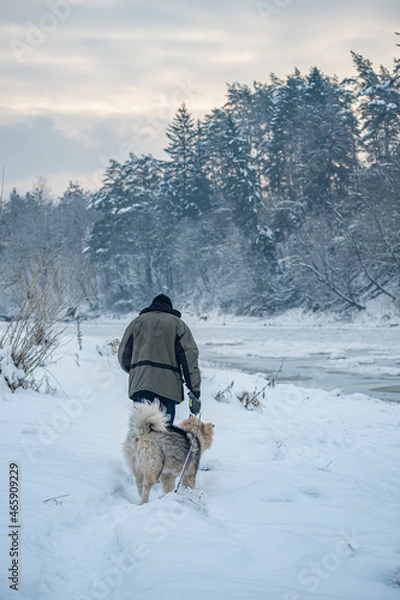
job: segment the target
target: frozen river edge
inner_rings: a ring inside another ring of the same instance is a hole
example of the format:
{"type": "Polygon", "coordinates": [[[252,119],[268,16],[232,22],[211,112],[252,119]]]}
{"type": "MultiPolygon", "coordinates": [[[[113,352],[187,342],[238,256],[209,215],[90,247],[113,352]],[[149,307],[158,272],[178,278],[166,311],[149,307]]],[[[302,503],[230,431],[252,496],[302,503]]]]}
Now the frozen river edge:
{"type": "Polygon", "coordinates": [[[242,323],[222,325],[193,324],[192,328],[199,345],[201,359],[220,368],[231,368],[250,373],[259,373],[278,382],[289,382],[303,387],[318,388],[330,391],[337,389],[346,394],[361,393],[387,401],[400,402],[400,331],[398,327],[367,328],[339,325],[335,327],[273,326],[249,321],[244,327],[242,323]]]}

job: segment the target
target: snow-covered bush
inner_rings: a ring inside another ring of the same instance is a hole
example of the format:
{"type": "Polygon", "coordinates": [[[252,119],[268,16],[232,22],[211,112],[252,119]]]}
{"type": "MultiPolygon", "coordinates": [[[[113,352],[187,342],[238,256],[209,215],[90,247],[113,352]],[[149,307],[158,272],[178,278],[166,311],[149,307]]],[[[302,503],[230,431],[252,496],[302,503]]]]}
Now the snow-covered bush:
{"type": "Polygon", "coordinates": [[[12,347],[6,347],[4,348],[0,348],[0,376],[2,376],[6,383],[9,388],[13,391],[22,385],[25,379],[25,374],[23,370],[19,368],[14,364],[14,360],[12,356],[12,347]]]}

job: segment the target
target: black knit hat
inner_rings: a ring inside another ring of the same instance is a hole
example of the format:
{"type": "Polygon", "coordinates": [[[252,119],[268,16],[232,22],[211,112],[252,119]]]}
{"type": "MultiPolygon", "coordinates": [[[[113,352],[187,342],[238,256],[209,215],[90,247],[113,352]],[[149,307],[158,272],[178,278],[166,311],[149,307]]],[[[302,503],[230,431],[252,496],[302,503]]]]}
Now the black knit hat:
{"type": "Polygon", "coordinates": [[[158,294],[152,301],[152,305],[163,304],[168,306],[172,309],[173,307],[171,299],[167,296],[163,294],[158,294]]]}
{"type": "Polygon", "coordinates": [[[172,314],[177,317],[181,318],[181,313],[175,309],[173,307],[171,299],[167,296],[163,294],[158,294],[152,301],[151,305],[143,309],[139,314],[145,314],[151,312],[164,312],[172,314]]]}

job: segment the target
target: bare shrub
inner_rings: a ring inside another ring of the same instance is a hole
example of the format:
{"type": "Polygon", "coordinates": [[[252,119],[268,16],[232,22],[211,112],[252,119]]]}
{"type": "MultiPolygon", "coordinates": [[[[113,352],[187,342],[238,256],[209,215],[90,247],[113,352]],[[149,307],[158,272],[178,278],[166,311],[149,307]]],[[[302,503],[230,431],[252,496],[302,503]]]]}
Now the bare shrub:
{"type": "Polygon", "coordinates": [[[245,391],[239,395],[237,397],[246,409],[251,410],[258,410],[262,412],[263,406],[259,398],[260,394],[262,398],[265,398],[265,389],[271,385],[268,382],[262,389],[257,392],[256,389],[251,393],[245,391]]]}
{"type": "Polygon", "coordinates": [[[0,372],[9,388],[13,391],[27,384],[27,379],[39,366],[43,366],[51,354],[60,344],[67,325],[64,320],[72,304],[76,306],[83,300],[80,293],[80,278],[77,278],[77,269],[84,270],[84,266],[67,263],[61,259],[59,253],[53,250],[30,258],[18,274],[14,274],[8,287],[12,292],[19,308],[16,314],[6,328],[0,339],[0,372]]]}

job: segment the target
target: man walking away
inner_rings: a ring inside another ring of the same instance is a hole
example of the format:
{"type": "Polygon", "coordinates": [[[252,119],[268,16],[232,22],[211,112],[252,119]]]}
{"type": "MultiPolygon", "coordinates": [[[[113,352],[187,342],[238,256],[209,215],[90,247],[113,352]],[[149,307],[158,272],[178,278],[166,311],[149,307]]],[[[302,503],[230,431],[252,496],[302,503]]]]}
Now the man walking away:
{"type": "Polygon", "coordinates": [[[171,425],[174,419],[176,405],[184,400],[183,381],[189,391],[189,407],[192,414],[198,414],[201,408],[200,395],[201,378],[198,363],[198,349],[189,327],[181,319],[181,313],[174,309],[170,298],[163,293],[154,298],[150,306],[142,310],[139,315],[128,325],[120,344],[118,357],[121,368],[129,374],[129,397],[134,401],[153,400],[158,399],[165,408],[171,425]]]}

